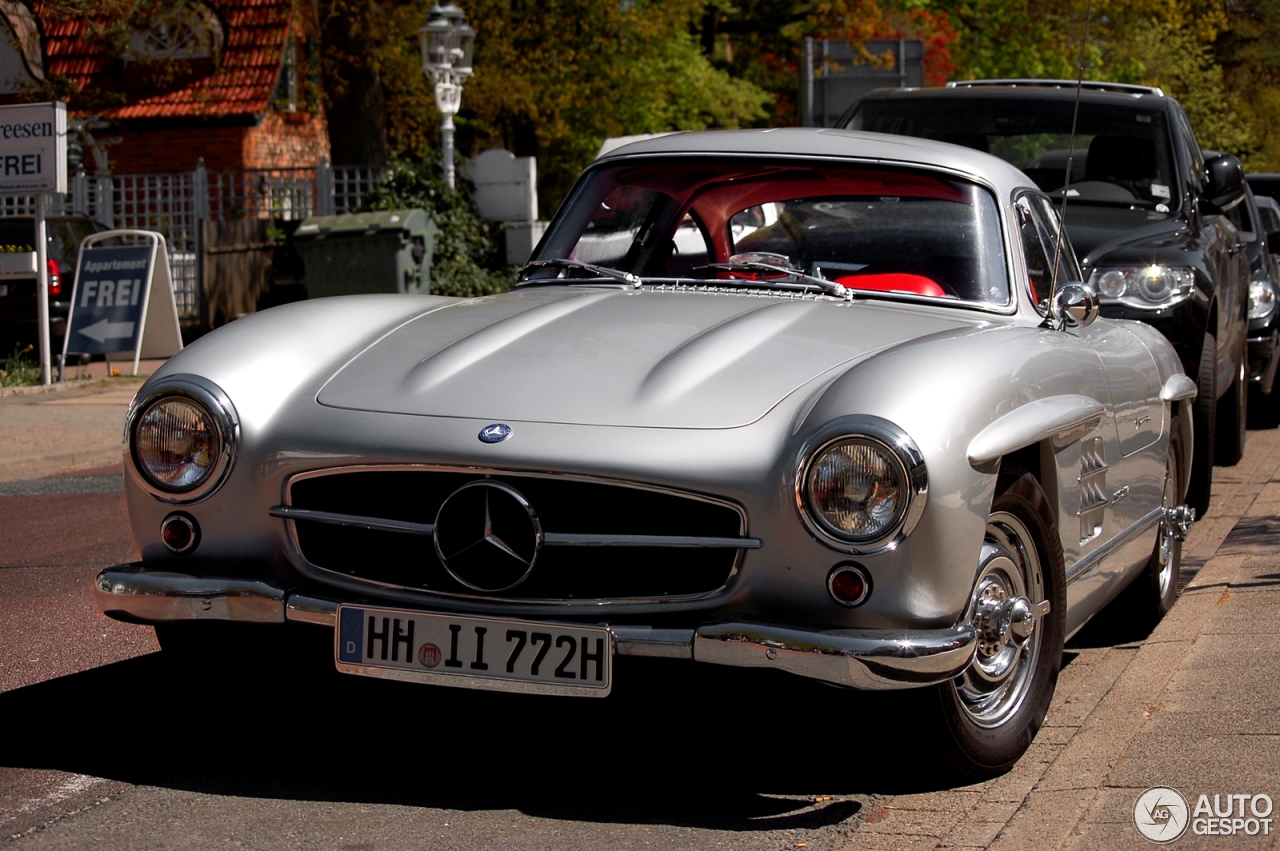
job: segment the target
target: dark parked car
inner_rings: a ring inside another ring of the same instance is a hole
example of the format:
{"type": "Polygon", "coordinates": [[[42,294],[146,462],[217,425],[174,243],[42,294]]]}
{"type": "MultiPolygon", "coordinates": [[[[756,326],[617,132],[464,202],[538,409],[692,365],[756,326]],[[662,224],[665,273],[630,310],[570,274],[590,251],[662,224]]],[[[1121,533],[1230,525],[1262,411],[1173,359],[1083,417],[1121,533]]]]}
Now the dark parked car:
{"type": "Polygon", "coordinates": [[[1229,212],[1245,240],[1250,266],[1249,348],[1250,366],[1250,421],[1254,426],[1270,428],[1280,425],[1280,392],[1275,392],[1274,381],[1280,359],[1280,258],[1275,251],[1280,248],[1280,203],[1268,196],[1255,196],[1251,186],[1245,203],[1237,206],[1229,212]]]}
{"type": "MultiPolygon", "coordinates": [[[[47,217],[50,333],[51,351],[59,354],[62,349],[80,243],[85,236],[108,229],[103,224],[84,216],[47,217]]],[[[0,358],[6,357],[15,350],[38,343],[36,295],[36,277],[32,277],[0,279],[0,358]]],[[[35,241],[35,223],[32,217],[0,217],[0,245],[34,249],[35,241]]]]}
{"type": "Polygon", "coordinates": [[[1269,197],[1280,201],[1280,173],[1256,173],[1246,175],[1246,180],[1257,197],[1269,197]]]}
{"type": "Polygon", "coordinates": [[[840,120],[841,127],[936,139],[986,151],[1013,163],[1054,199],[1068,198],[1066,226],[1090,284],[1100,293],[1105,316],[1141,320],[1154,325],[1173,342],[1188,374],[1196,379],[1200,391],[1195,406],[1195,456],[1188,502],[1202,512],[1208,507],[1212,464],[1237,464],[1243,451],[1248,395],[1248,263],[1238,230],[1225,213],[1244,201],[1243,169],[1231,154],[1206,159],[1179,102],[1154,88],[1106,83],[1083,83],[1074,143],[1071,134],[1078,90],[1075,81],[1002,80],[953,83],[944,88],[875,91],[853,106],[840,120]]]}

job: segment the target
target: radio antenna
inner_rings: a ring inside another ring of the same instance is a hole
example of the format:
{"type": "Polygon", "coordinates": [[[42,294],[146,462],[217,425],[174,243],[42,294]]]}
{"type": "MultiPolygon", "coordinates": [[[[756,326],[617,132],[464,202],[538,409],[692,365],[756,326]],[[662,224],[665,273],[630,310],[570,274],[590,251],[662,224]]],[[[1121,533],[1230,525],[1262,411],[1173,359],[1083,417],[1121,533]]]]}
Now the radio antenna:
{"type": "Polygon", "coordinates": [[[1056,239],[1049,297],[1049,302],[1052,306],[1059,282],[1059,274],[1065,236],[1065,224],[1068,198],[1072,175],[1078,118],[1091,16],[1091,0],[1087,3],[1083,38],[1079,53],[1077,86],[1068,151],[1067,166],[1064,181],[1062,202],[1056,239]]]}

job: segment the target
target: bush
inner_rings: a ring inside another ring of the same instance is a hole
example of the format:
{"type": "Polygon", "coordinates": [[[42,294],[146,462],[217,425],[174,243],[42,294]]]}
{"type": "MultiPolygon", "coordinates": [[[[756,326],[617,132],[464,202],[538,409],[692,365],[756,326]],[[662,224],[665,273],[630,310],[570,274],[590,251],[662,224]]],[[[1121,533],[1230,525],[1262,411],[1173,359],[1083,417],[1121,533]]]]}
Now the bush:
{"type": "Polygon", "coordinates": [[[374,189],[360,211],[423,208],[438,228],[431,274],[431,292],[439,295],[473,297],[505,292],[515,280],[515,270],[501,266],[493,228],[482,220],[464,192],[448,188],[439,173],[438,160],[427,156],[427,164],[418,164],[396,159],[389,163],[384,181],[374,189]]]}
{"type": "Polygon", "coordinates": [[[15,348],[10,356],[4,362],[4,368],[0,370],[0,387],[27,385],[39,383],[40,379],[40,365],[27,359],[35,347],[28,345],[23,348],[15,348]]]}

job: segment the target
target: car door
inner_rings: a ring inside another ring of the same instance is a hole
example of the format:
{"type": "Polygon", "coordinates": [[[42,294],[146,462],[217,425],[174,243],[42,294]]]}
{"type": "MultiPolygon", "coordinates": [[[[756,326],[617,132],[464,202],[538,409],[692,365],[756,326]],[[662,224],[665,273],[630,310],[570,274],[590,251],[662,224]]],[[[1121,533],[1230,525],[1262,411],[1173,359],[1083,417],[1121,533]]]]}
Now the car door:
{"type": "MultiPolygon", "coordinates": [[[[1146,492],[1156,485],[1148,450],[1158,442],[1165,430],[1165,411],[1152,378],[1159,374],[1155,360],[1141,340],[1127,330],[1126,323],[1101,320],[1083,328],[1064,331],[1090,348],[1100,361],[1108,384],[1098,398],[1112,413],[1095,432],[1082,438],[1078,449],[1060,457],[1060,532],[1069,570],[1073,562],[1086,562],[1090,554],[1141,520],[1150,508],[1151,494],[1146,492]]],[[[1057,249],[1057,217],[1051,201],[1040,193],[1027,192],[1015,201],[1031,288],[1039,301],[1047,300],[1052,283],[1051,269],[1057,249]]],[[[1058,284],[1080,279],[1079,266],[1068,242],[1063,244],[1058,284]]]]}
{"type": "MultiPolygon", "coordinates": [[[[1067,578],[1068,631],[1072,633],[1116,595],[1117,591],[1147,562],[1154,533],[1150,512],[1161,503],[1163,483],[1163,458],[1158,450],[1165,427],[1165,405],[1160,401],[1156,361],[1140,338],[1128,330],[1128,323],[1102,319],[1084,327],[1061,332],[1089,347],[1102,365],[1108,386],[1095,396],[1111,411],[1098,428],[1065,446],[1054,446],[1059,499],[1058,520],[1067,578]]],[[[1032,290],[1047,297],[1058,229],[1057,214],[1048,198],[1038,193],[1027,193],[1016,201],[1032,290]]],[[[1057,283],[1080,279],[1079,266],[1069,244],[1064,242],[1057,283]]]]}

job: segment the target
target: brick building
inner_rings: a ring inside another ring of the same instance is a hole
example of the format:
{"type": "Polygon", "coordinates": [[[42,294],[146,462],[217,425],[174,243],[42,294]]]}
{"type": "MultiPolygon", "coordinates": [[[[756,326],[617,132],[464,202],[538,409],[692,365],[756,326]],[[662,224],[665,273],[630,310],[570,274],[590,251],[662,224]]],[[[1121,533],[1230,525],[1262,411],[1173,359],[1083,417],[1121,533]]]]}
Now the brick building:
{"type": "MultiPolygon", "coordinates": [[[[97,138],[118,137],[106,150],[110,171],[118,174],[190,171],[201,158],[208,169],[313,167],[329,154],[327,125],[320,101],[317,42],[318,30],[314,4],[301,0],[193,0],[171,15],[132,30],[126,45],[95,35],[87,19],[56,16],[45,3],[0,0],[0,37],[0,69],[0,100],[30,99],[31,92],[69,84],[82,93],[71,102],[71,117],[95,114],[111,126],[93,132],[97,138]],[[77,102],[98,104],[95,109],[77,108],[77,102]]],[[[85,169],[94,173],[94,158],[86,151],[85,169]]]]}

